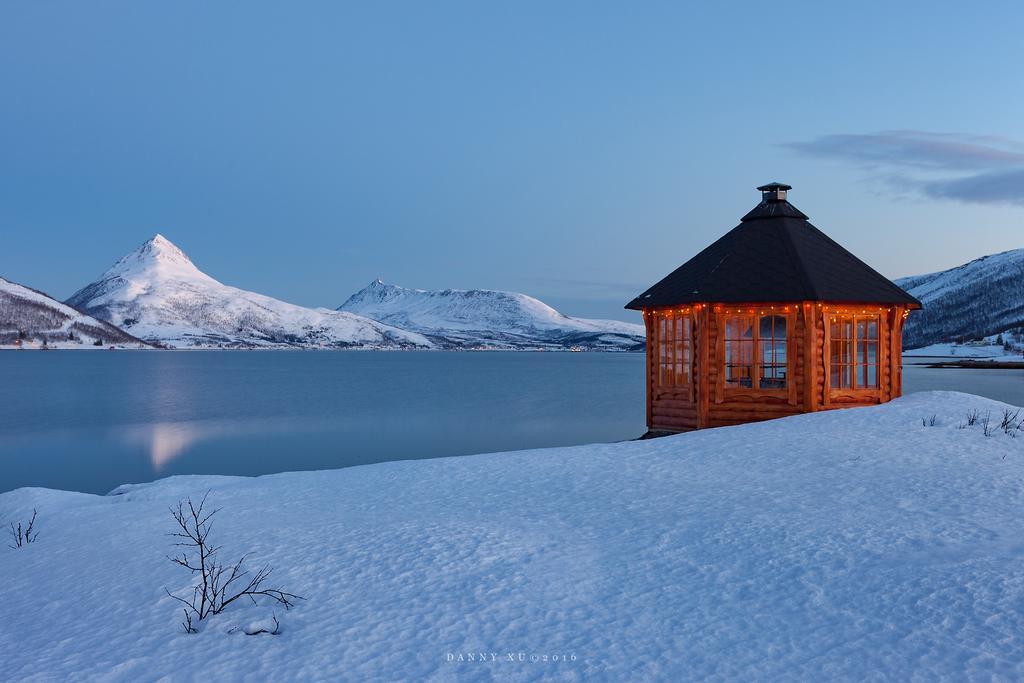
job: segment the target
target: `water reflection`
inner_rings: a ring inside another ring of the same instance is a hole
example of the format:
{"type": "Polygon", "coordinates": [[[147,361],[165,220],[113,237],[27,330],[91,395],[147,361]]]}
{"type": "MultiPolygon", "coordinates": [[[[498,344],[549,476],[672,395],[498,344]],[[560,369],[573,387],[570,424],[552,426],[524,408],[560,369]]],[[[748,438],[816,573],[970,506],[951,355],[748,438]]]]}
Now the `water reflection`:
{"type": "Polygon", "coordinates": [[[147,453],[154,475],[160,476],[168,466],[180,458],[198,450],[198,446],[206,442],[236,439],[243,437],[257,438],[293,431],[312,433],[329,429],[332,425],[324,420],[285,418],[278,419],[268,418],[257,420],[224,419],[219,420],[165,422],[125,427],[121,433],[122,441],[128,445],[141,449],[147,453]]]}
{"type": "Polygon", "coordinates": [[[196,422],[169,422],[129,427],[125,429],[124,438],[128,444],[141,447],[148,452],[149,459],[155,474],[160,474],[163,469],[201,440],[241,433],[241,426],[227,422],[196,422]]]}

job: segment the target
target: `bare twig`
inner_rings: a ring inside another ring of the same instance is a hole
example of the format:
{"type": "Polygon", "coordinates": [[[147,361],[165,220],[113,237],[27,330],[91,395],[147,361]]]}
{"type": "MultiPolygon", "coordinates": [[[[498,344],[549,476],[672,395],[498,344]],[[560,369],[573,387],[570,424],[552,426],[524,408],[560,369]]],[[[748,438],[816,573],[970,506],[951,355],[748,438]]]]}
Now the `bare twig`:
{"type": "Polygon", "coordinates": [[[18,522],[17,527],[12,521],[9,532],[11,539],[10,548],[15,549],[21,548],[26,544],[34,542],[38,537],[38,531],[34,529],[34,524],[36,520],[37,512],[34,508],[32,516],[25,527],[23,528],[22,523],[18,522]]]}
{"type": "Polygon", "coordinates": [[[985,437],[990,437],[993,433],[991,426],[991,412],[989,411],[985,413],[985,417],[981,419],[981,423],[983,427],[983,433],[985,437]]]}
{"type": "Polygon", "coordinates": [[[999,426],[1003,429],[1004,433],[1009,434],[1012,436],[1014,431],[1018,428],[1020,422],[1019,418],[1021,410],[1019,409],[1013,412],[1009,409],[1004,409],[1002,418],[999,426]]]}
{"type": "Polygon", "coordinates": [[[280,623],[275,613],[272,613],[272,618],[274,625],[272,629],[263,628],[263,627],[253,630],[245,630],[244,633],[251,636],[260,634],[279,635],[280,631],[280,623]]]}
{"type": "MultiPolygon", "coordinates": [[[[167,557],[172,562],[199,576],[199,584],[194,587],[192,595],[186,598],[173,594],[165,588],[167,595],[184,604],[185,621],[181,624],[186,633],[198,632],[192,618],[197,622],[220,613],[233,602],[246,597],[256,605],[256,597],[266,597],[283,605],[288,610],[302,597],[279,588],[263,586],[273,569],[266,564],[253,575],[243,567],[247,554],[231,565],[217,562],[218,547],[208,541],[212,526],[212,518],[221,508],[206,512],[207,493],[196,507],[191,498],[179,502],[176,509],[171,507],[171,513],[180,529],[170,535],[180,540],[173,545],[184,548],[179,556],[167,557]]],[[[274,635],[279,631],[275,625],[274,635]]]]}

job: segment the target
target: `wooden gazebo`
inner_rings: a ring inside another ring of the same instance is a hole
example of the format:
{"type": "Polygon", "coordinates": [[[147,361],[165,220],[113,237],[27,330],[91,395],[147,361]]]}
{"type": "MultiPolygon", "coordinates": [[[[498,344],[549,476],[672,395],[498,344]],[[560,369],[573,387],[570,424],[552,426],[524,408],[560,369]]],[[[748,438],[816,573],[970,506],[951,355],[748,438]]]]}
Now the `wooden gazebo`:
{"type": "Polygon", "coordinates": [[[921,303],[810,224],[805,215],[787,201],[788,185],[773,183],[759,187],[763,200],[729,232],[625,306],[642,312],[647,332],[647,421],[650,432],[675,432],[743,423],[826,409],[879,404],[902,395],[902,325],[910,310],[921,308],[921,303]]]}

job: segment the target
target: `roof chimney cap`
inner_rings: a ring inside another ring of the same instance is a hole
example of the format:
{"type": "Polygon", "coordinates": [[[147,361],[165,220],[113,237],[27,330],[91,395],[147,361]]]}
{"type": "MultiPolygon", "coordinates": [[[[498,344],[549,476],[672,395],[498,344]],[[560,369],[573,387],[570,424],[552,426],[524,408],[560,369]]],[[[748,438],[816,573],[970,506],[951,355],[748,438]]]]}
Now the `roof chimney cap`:
{"type": "Polygon", "coordinates": [[[783,183],[773,182],[755,188],[762,192],[762,201],[766,202],[785,201],[787,196],[787,191],[792,189],[792,186],[783,183]]]}

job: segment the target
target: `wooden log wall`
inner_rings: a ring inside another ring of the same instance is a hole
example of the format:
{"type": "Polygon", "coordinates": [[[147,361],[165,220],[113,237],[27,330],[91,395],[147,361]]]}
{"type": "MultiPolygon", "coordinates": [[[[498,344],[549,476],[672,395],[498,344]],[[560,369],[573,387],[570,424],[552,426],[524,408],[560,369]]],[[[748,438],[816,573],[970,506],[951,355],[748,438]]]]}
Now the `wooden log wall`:
{"type": "MultiPolygon", "coordinates": [[[[692,310],[693,329],[691,387],[659,387],[657,383],[657,328],[655,316],[645,316],[647,331],[647,422],[651,430],[681,431],[738,424],[815,411],[877,404],[902,395],[902,329],[906,308],[888,306],[880,313],[878,347],[878,388],[851,391],[830,386],[830,317],[834,312],[829,304],[820,302],[775,304],[776,315],[780,308],[788,307],[787,319],[788,385],[784,390],[759,391],[727,387],[720,373],[724,364],[724,322],[729,306],[695,305],[692,310]]],[[[769,304],[756,304],[753,308],[764,308],[769,304]]],[[[858,304],[850,304],[849,309],[860,308],[858,304]]]]}

